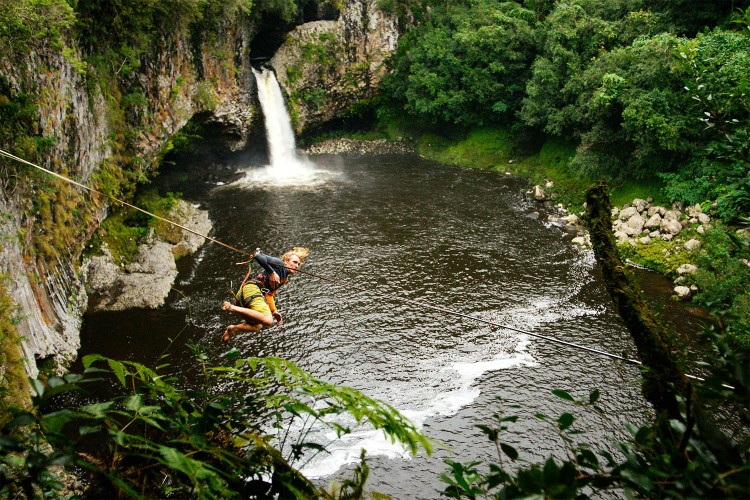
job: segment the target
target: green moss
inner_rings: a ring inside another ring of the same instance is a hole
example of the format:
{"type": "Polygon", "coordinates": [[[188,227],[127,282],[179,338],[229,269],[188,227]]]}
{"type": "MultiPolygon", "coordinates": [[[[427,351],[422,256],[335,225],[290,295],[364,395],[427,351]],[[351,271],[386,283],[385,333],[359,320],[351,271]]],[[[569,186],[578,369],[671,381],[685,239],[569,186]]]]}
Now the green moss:
{"type": "Polygon", "coordinates": [[[426,157],[446,164],[474,168],[501,170],[513,159],[513,148],[514,142],[511,135],[507,130],[498,128],[484,128],[471,131],[462,139],[457,140],[430,134],[422,135],[417,142],[417,146],[419,153],[426,157]]]}
{"type": "Polygon", "coordinates": [[[27,408],[30,404],[30,388],[23,363],[19,337],[15,327],[17,320],[17,307],[8,295],[4,276],[0,276],[0,425],[5,423],[6,418],[12,408],[27,408]]]}
{"type": "Polygon", "coordinates": [[[676,238],[668,242],[658,239],[652,239],[650,243],[645,245],[639,244],[635,247],[626,244],[618,247],[620,252],[623,257],[631,261],[637,265],[646,267],[672,277],[676,276],[676,272],[677,268],[684,264],[694,263],[694,255],[685,249],[683,245],[685,240],[682,238],[676,238]]]}
{"type": "MultiPolygon", "coordinates": [[[[139,245],[143,243],[152,228],[158,238],[174,244],[181,240],[181,230],[170,224],[128,207],[124,206],[114,208],[110,215],[104,220],[92,239],[90,249],[90,254],[100,254],[105,246],[111,253],[116,263],[127,264],[133,261],[139,245]]],[[[170,218],[170,213],[180,198],[180,194],[168,193],[166,197],[159,196],[155,189],[145,189],[136,196],[133,204],[147,211],[164,218],[170,218]]]]}

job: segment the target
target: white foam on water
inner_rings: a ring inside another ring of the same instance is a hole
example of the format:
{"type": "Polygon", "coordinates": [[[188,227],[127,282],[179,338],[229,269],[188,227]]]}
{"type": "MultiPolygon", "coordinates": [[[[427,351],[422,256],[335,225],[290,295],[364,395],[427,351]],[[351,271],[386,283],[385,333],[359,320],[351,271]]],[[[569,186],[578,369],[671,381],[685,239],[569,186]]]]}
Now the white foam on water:
{"type": "MultiPolygon", "coordinates": [[[[513,352],[500,352],[490,359],[480,360],[453,361],[450,360],[433,360],[422,368],[428,370],[431,365],[431,378],[428,378],[426,385],[446,387],[446,389],[435,393],[425,390],[422,384],[410,384],[411,389],[398,388],[402,391],[398,398],[400,402],[395,408],[420,430],[427,421],[438,416],[450,416],[469,405],[480,395],[480,389],[474,385],[480,377],[489,372],[536,365],[533,357],[526,351],[529,343],[525,335],[521,335],[513,352]],[[434,369],[435,366],[446,366],[440,369],[434,369]],[[425,400],[424,396],[427,395],[429,399],[425,400]]],[[[335,433],[326,429],[315,429],[306,437],[327,444],[328,453],[319,455],[307,463],[303,463],[301,470],[304,475],[311,478],[327,477],[337,472],[343,466],[360,462],[360,451],[363,448],[367,450],[368,456],[383,456],[391,459],[411,459],[411,453],[398,443],[393,443],[383,432],[366,426],[355,426],[353,421],[339,421],[340,424],[352,426],[353,432],[338,439],[335,433]]],[[[425,373],[425,376],[430,377],[430,372],[425,373]]]]}

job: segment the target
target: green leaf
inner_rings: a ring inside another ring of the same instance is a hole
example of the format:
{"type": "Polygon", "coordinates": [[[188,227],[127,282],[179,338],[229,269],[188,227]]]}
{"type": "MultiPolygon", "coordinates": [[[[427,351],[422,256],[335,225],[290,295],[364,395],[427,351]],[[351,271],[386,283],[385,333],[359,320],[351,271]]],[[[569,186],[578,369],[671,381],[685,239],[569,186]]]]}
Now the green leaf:
{"type": "Polygon", "coordinates": [[[81,410],[82,412],[87,413],[96,418],[106,418],[108,410],[114,405],[114,401],[106,401],[108,402],[90,404],[82,407],[81,410]]]}
{"type": "Polygon", "coordinates": [[[504,443],[500,443],[501,450],[512,460],[516,460],[519,456],[517,450],[513,447],[504,443]]]}
{"type": "Polygon", "coordinates": [[[597,469],[599,466],[599,462],[596,456],[591,450],[587,449],[583,449],[577,456],[577,463],[583,466],[597,469]]]}
{"type": "Polygon", "coordinates": [[[549,487],[557,483],[559,476],[559,469],[553,458],[548,458],[545,463],[543,469],[543,479],[545,486],[549,487]]]}
{"type": "Polygon", "coordinates": [[[557,421],[558,427],[562,432],[567,429],[575,422],[575,418],[572,414],[568,413],[564,413],[559,417],[557,421]]]}
{"type": "Polygon", "coordinates": [[[552,394],[560,398],[568,401],[575,402],[575,400],[570,394],[563,390],[557,389],[552,390],[552,394]]]}
{"type": "Polygon", "coordinates": [[[597,389],[595,389],[590,393],[589,398],[589,403],[591,404],[595,404],[600,398],[600,391],[597,389]]]}
{"type": "Polygon", "coordinates": [[[494,442],[498,439],[499,435],[499,430],[485,425],[480,424],[476,426],[487,436],[489,440],[494,442]]]}

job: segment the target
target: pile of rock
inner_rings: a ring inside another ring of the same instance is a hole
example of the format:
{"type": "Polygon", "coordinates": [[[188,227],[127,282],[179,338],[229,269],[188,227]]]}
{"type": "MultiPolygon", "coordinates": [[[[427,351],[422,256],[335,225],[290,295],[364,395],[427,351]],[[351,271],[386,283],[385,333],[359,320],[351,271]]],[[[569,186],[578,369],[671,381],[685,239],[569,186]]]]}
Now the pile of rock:
{"type": "MultiPolygon", "coordinates": [[[[702,234],[710,223],[710,217],[702,211],[700,205],[690,206],[683,211],[677,204],[670,209],[652,204],[652,200],[635,199],[632,203],[627,205],[621,209],[613,208],[613,229],[619,244],[629,244],[633,246],[639,244],[649,244],[654,239],[670,241],[689,226],[693,226],[698,234],[702,234]]],[[[700,241],[692,238],[683,245],[687,250],[691,251],[700,248],[700,241]]]]}
{"type": "MultiPolygon", "coordinates": [[[[691,235],[704,233],[711,223],[710,215],[704,214],[700,205],[689,206],[683,209],[680,205],[676,204],[669,208],[653,204],[653,198],[646,199],[637,199],[621,208],[612,208],[613,231],[619,245],[629,245],[635,247],[639,245],[647,245],[656,240],[669,241],[675,240],[675,244],[680,245],[689,252],[697,250],[702,246],[700,240],[694,237],[684,237],[688,229],[691,235]]],[[[557,214],[548,215],[548,220],[578,233],[572,242],[587,248],[591,247],[590,237],[579,216],[570,213],[559,203],[556,207],[557,214]]],[[[685,263],[676,270],[678,276],[675,280],[674,293],[680,299],[689,299],[697,290],[696,285],[686,286],[686,275],[696,272],[697,266],[685,263]]],[[[537,185],[530,190],[529,195],[534,199],[541,202],[548,202],[552,197],[545,191],[553,186],[549,181],[544,187],[537,185]]]]}
{"type": "Polygon", "coordinates": [[[414,152],[414,148],[412,144],[402,140],[397,140],[393,141],[384,139],[370,140],[360,140],[345,138],[340,138],[319,142],[307,148],[305,152],[311,155],[352,153],[374,155],[383,154],[406,153],[414,152]]]}

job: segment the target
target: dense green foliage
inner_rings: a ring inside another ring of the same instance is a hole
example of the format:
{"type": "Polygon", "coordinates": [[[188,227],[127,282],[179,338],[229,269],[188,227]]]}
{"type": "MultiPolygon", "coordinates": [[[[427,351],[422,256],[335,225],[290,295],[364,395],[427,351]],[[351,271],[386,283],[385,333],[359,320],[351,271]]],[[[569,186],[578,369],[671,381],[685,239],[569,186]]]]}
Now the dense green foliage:
{"type": "Polygon", "coordinates": [[[699,271],[690,280],[698,286],[699,291],[693,300],[711,311],[720,321],[720,325],[725,328],[729,341],[745,351],[750,351],[750,239],[746,236],[724,231],[720,228],[714,228],[705,235],[698,263],[699,271]]]}
{"type": "Polygon", "coordinates": [[[746,1],[723,6],[676,0],[653,3],[640,0],[566,0],[543,2],[464,0],[457,3],[404,1],[380,2],[386,7],[417,22],[401,39],[393,64],[393,75],[385,81],[380,117],[389,118],[403,109],[419,124],[430,123],[438,131],[457,127],[500,126],[514,131],[519,142],[538,146],[551,136],[578,146],[567,167],[576,177],[605,178],[622,184],[631,180],[652,182],[659,175],[665,184],[664,194],[672,201],[715,204],[715,213],[731,224],[750,212],[749,146],[750,109],[746,92],[750,73],[750,16],[746,1]]]}
{"type": "MultiPolygon", "coordinates": [[[[94,355],[84,358],[85,373],[50,378],[47,383],[34,380],[34,406],[30,411],[14,410],[12,420],[3,423],[0,434],[0,495],[4,498],[34,498],[65,494],[84,494],[86,498],[120,497],[149,498],[266,498],[334,498],[334,494],[313,485],[291,466],[305,451],[321,452],[322,446],[306,440],[304,431],[296,442],[286,444],[282,439],[293,422],[325,425],[342,437],[351,431],[335,422],[335,416],[345,413],[382,431],[414,453],[421,448],[431,451],[431,443],[407,420],[392,408],[355,390],[322,382],[287,361],[275,358],[236,359],[236,350],[226,354],[228,366],[203,367],[205,387],[182,390],[166,372],[166,365],[154,370],[135,362],[121,362],[94,355]],[[60,395],[71,401],[71,391],[79,391],[96,382],[119,388],[111,400],[59,405],[60,395]],[[85,492],[69,489],[71,475],[86,472],[88,486],[85,492]],[[276,438],[261,431],[264,421],[280,430],[276,438]],[[216,391],[221,386],[236,388],[228,391],[216,391]],[[68,469],[69,477],[61,474],[63,468],[68,469]]],[[[335,498],[361,498],[367,469],[363,461],[352,479],[341,482],[335,490],[335,498]]]]}
{"type": "MultiPolygon", "coordinates": [[[[567,451],[567,459],[548,458],[543,464],[526,463],[515,448],[503,439],[519,417],[504,413],[515,405],[501,406],[501,410],[493,416],[493,424],[477,426],[497,451],[497,462],[486,464],[478,461],[463,463],[446,460],[450,472],[440,477],[448,486],[442,493],[449,498],[584,498],[596,493],[615,496],[616,491],[624,492],[630,498],[739,498],[745,495],[750,472],[745,446],[743,458],[732,464],[722,460],[713,454],[696,432],[687,414],[670,422],[674,439],[661,439],[650,426],[626,426],[633,439],[616,443],[617,454],[583,441],[586,431],[575,426],[577,418],[569,411],[554,419],[538,412],[535,417],[548,423],[552,432],[556,433],[567,451]]],[[[598,405],[600,394],[596,389],[586,398],[577,400],[564,390],[554,390],[553,394],[579,408],[587,408],[606,417],[604,410],[598,405]]]]}
{"type": "Polygon", "coordinates": [[[393,96],[404,103],[404,109],[418,118],[425,118],[434,123],[451,123],[461,125],[478,125],[494,122],[513,114],[523,93],[523,83],[527,78],[531,55],[527,48],[534,45],[533,14],[516,3],[483,0],[455,6],[447,7],[439,22],[430,20],[409,31],[401,40],[394,70],[390,78],[390,90],[393,96]]]}

